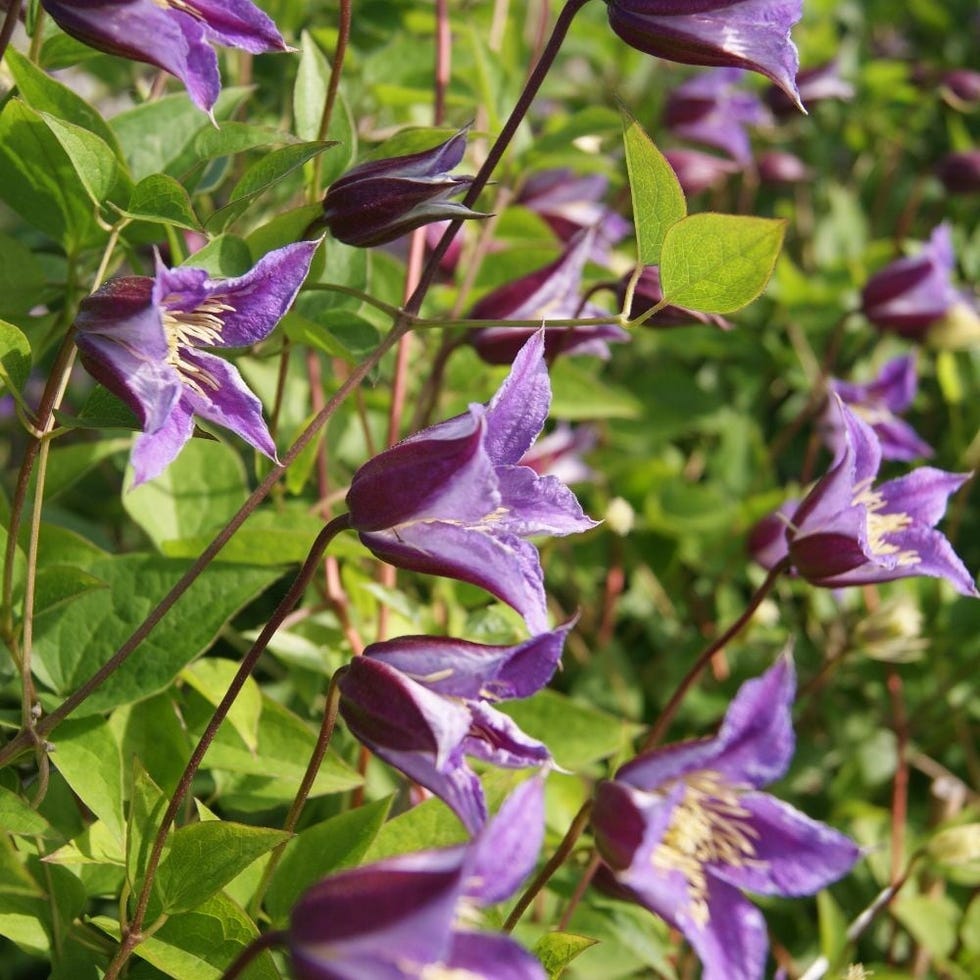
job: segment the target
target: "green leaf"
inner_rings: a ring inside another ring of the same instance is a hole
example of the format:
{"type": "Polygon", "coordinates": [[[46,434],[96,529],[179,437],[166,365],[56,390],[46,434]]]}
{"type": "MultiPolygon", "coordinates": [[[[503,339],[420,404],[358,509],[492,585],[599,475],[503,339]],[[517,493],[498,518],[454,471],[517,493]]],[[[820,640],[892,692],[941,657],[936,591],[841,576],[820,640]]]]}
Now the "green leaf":
{"type": "Polygon", "coordinates": [[[299,62],[293,96],[294,130],[300,138],[308,141],[317,139],[326,100],[327,86],[331,69],[319,47],[308,32],[304,31],[301,37],[299,62]]]}
{"type": "MultiPolygon", "coordinates": [[[[50,829],[46,820],[23,799],[6,788],[0,787],[0,825],[7,833],[26,835],[45,835],[50,829]]],[[[2,889],[2,881],[0,881],[0,889],[2,889]]]]}
{"type": "MultiPolygon", "coordinates": [[[[199,660],[182,671],[181,678],[215,707],[221,702],[239,668],[239,664],[227,659],[211,657],[199,660]]],[[[255,752],[258,747],[258,731],[262,708],[262,698],[259,686],[253,678],[248,677],[227,715],[227,720],[235,729],[249,749],[255,752]]]]}
{"type": "MultiPolygon", "coordinates": [[[[31,365],[31,348],[26,336],[15,326],[0,319],[0,373],[0,379],[6,387],[11,387],[20,392],[27,380],[31,365]]],[[[4,274],[0,270],[0,284],[1,286],[4,274]]],[[[0,249],[0,264],[4,258],[0,249]]]]}
{"type": "Polygon", "coordinates": [[[431,798],[384,823],[365,855],[365,861],[370,862],[397,855],[435,847],[447,847],[467,841],[468,836],[458,817],[440,799],[431,798]]]}
{"type": "MultiPolygon", "coordinates": [[[[104,664],[142,622],[187,568],[187,563],[141,553],[94,561],[87,570],[109,586],[80,597],[57,612],[36,617],[34,668],[41,680],[62,696],[72,691],[104,664]]],[[[209,647],[231,616],[281,574],[276,570],[216,562],[199,577],[133,655],[75,711],[76,716],[92,714],[149,697],[167,687],[183,667],[209,647]]]]}
{"type": "Polygon", "coordinates": [[[200,535],[222,526],[233,516],[247,496],[248,491],[244,467],[238,453],[222,442],[193,438],[164,472],[156,478],[124,493],[122,500],[127,513],[147,534],[159,549],[166,541],[200,535]]]}
{"type": "Polygon", "coordinates": [[[601,377],[597,377],[592,367],[581,363],[585,358],[563,358],[557,360],[552,369],[551,376],[554,394],[551,410],[553,417],[571,421],[609,419],[630,419],[643,417],[643,403],[627,388],[610,384],[601,377]]]}
{"type": "Polygon", "coordinates": [[[49,455],[46,478],[44,488],[45,500],[49,501],[72,486],[99,463],[112,456],[129,450],[132,441],[127,437],[114,439],[110,438],[64,446],[55,444],[49,455]]]}
{"type": "Polygon", "coordinates": [[[638,264],[642,266],[658,264],[661,257],[661,248],[668,230],[687,215],[686,201],[677,177],[669,163],[637,121],[624,107],[620,106],[622,116],[627,168],[632,200],[634,225],[637,244],[638,264]]]}
{"type": "Polygon", "coordinates": [[[565,932],[550,932],[541,937],[535,945],[532,951],[542,964],[547,972],[550,980],[557,980],[572,961],[586,949],[596,944],[598,940],[565,932]]]}
{"type": "Polygon", "coordinates": [[[21,98],[36,111],[46,113],[85,128],[107,144],[121,162],[123,157],[114,133],[96,109],[70,89],[36,66],[14,48],[9,48],[5,59],[17,85],[21,98]]]}
{"type": "Polygon", "coordinates": [[[751,217],[707,213],[690,216],[673,225],[667,232],[661,257],[660,275],[665,302],[709,313],[731,313],[743,308],[762,293],[774,269],[785,231],[785,221],[751,217]]]}
{"type": "Polygon", "coordinates": [[[197,268],[203,268],[215,277],[233,277],[243,275],[252,267],[253,263],[251,252],[246,242],[237,236],[229,235],[219,235],[210,240],[203,248],[189,256],[182,265],[197,268]]]}
{"type": "Polygon", "coordinates": [[[68,565],[49,565],[39,571],[36,579],[35,602],[34,611],[36,615],[49,612],[93,590],[105,588],[106,584],[98,578],[90,574],[87,570],[68,565]]]}
{"type": "Polygon", "coordinates": [[[912,895],[904,892],[890,907],[893,915],[908,931],[916,943],[922,945],[933,957],[942,960],[949,956],[955,947],[957,938],[956,927],[961,915],[957,902],[947,895],[912,895]]]}
{"type": "MultiPolygon", "coordinates": [[[[218,892],[196,910],[171,916],[162,927],[136,947],[135,954],[174,980],[219,980],[226,970],[259,933],[256,926],[242,909],[230,898],[218,892]]],[[[282,980],[269,954],[265,952],[250,964],[247,974],[248,980],[282,980]]],[[[106,916],[95,916],[89,921],[116,939],[120,938],[119,923],[106,916]]]]}
{"type": "Polygon", "coordinates": [[[60,724],[54,737],[56,750],[52,759],[68,784],[85,805],[103,821],[112,835],[121,843],[124,838],[122,761],[119,746],[107,721],[99,716],[80,719],[74,717],[60,724]]]}
{"type": "Polygon", "coordinates": [[[386,821],[392,798],[386,798],[346,812],[306,829],[287,844],[266,895],[265,907],[274,924],[281,925],[285,923],[291,909],[302,893],[319,879],[337,870],[358,865],[386,821]]]}
{"type": "Polygon", "coordinates": [[[626,746],[631,736],[630,727],[626,722],[575,701],[560,693],[545,688],[531,698],[503,703],[497,707],[516,721],[527,734],[542,741],[553,749],[557,763],[562,767],[577,772],[591,763],[614,754],[626,746]]]}
{"type": "Polygon", "coordinates": [[[199,906],[258,858],[291,836],[288,832],[245,825],[228,821],[208,820],[179,828],[168,837],[168,853],[161,864],[154,884],[162,900],[164,913],[170,914],[191,910],[199,906]]]}
{"type": "Polygon", "coordinates": [[[106,867],[125,868],[125,854],[123,846],[120,841],[116,839],[103,821],[98,820],[88,826],[83,833],[55,851],[46,855],[44,859],[46,863],[54,863],[67,866],[96,865],[106,867]]]}
{"type": "Polygon", "coordinates": [[[124,200],[128,198],[132,184],[112,149],[102,139],[81,126],[63,120],[49,113],[40,113],[41,117],[65,151],[82,185],[95,205],[99,205],[108,199],[118,184],[124,200]]]}
{"type": "Polygon", "coordinates": [[[135,889],[143,879],[145,869],[154,840],[169,800],[144,769],[139,759],[134,759],[132,795],[126,837],[126,859],[127,879],[131,887],[135,889]]]}
{"type": "MultiPolygon", "coordinates": [[[[38,304],[46,284],[46,279],[43,268],[33,253],[16,239],[0,233],[0,315],[24,314],[38,304]]],[[[0,320],[0,357],[2,359],[6,336],[3,324],[0,320]]]]}
{"type": "Polygon", "coordinates": [[[189,195],[183,186],[173,178],[166,175],[157,173],[148,175],[136,184],[131,193],[126,210],[127,214],[137,218],[199,231],[201,224],[193,210],[189,195]]]}

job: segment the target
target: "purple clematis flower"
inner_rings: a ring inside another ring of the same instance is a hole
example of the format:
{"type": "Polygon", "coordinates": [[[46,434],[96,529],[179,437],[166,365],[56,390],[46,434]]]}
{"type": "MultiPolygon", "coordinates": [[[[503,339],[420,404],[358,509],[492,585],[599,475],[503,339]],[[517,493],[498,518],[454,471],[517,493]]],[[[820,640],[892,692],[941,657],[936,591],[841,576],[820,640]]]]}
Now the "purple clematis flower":
{"type": "MultiPolygon", "coordinates": [[[[607,359],[609,355],[608,343],[628,340],[630,335],[613,321],[615,317],[594,304],[580,302],[581,275],[594,246],[596,232],[594,228],[576,234],[560,257],[549,265],[500,287],[482,298],[469,312],[469,319],[502,321],[511,320],[539,320],[544,325],[545,353],[550,358],[560,354],[585,354],[607,359]],[[547,327],[547,320],[600,317],[610,316],[610,323],[569,327],[547,327]]],[[[482,359],[491,364],[509,364],[535,328],[502,327],[477,328],[469,333],[469,341],[482,359]]]]}
{"type": "Polygon", "coordinates": [[[76,321],[76,341],[85,369],[135,411],[142,428],[131,455],[135,486],[159,475],[176,457],[193,432],[195,415],[231,430],[268,457],[276,459],[276,449],[262,415],[262,405],[229,362],[200,348],[229,348],[249,346],[267,337],[291,304],[307,274],[318,241],[292,244],[266,254],[245,276],[213,281],[204,269],[185,267],[167,269],[157,256],[155,277],[132,276],[113,279],[82,301],[76,321]]]}
{"type": "Polygon", "coordinates": [[[289,50],[272,20],[250,0],[70,0],[42,0],[42,5],[62,30],[86,44],[101,51],[154,65],[178,78],[185,86],[193,102],[209,114],[220,92],[220,76],[213,44],[237,48],[254,54],[289,50]]]}
{"type": "Polygon", "coordinates": [[[923,339],[929,329],[963,298],[951,282],[955,265],[950,226],[943,222],[934,229],[929,241],[916,256],[894,261],[870,277],[862,292],[862,311],[869,321],[880,329],[892,331],[912,339],[923,339]]]}
{"type": "Polygon", "coordinates": [[[758,72],[771,79],[802,109],[795,81],[798,65],[798,52],[790,37],[790,29],[802,16],[802,0],[606,0],[611,28],[629,45],[654,56],[686,64],[743,68],[758,72]]]}
{"type": "Polygon", "coordinates": [[[353,735],[381,758],[444,800],[472,834],[486,823],[487,811],[481,783],[464,758],[468,755],[505,768],[542,767],[553,762],[546,745],[524,734],[511,719],[492,707],[496,701],[528,697],[548,683],[559,661],[570,623],[515,646],[487,646],[450,638],[410,636],[369,645],[362,656],[354,658],[338,683],[341,692],[340,711],[353,735]]]}
{"type": "MultiPolygon", "coordinates": [[[[814,103],[831,99],[848,101],[854,97],[854,89],[852,85],[840,77],[838,64],[835,59],[803,70],[796,75],[796,83],[801,103],[809,106],[814,103]]],[[[765,93],[766,101],[773,113],[779,116],[791,115],[798,110],[798,104],[788,96],[781,87],[773,85],[765,93]]]]}
{"type": "Polygon", "coordinates": [[[596,526],[583,512],[572,492],[554,477],[541,477],[519,462],[541,431],[550,406],[551,389],[544,361],[544,331],[537,331],[521,349],[507,378],[487,406],[472,404],[467,413],[421,431],[367,462],[355,473],[347,498],[352,526],[374,555],[399,567],[456,578],[484,588],[520,612],[532,633],[542,633],[548,628],[539,552],[526,538],[537,535],[567,535],[596,526]]]}
{"type": "Polygon", "coordinates": [[[562,242],[568,242],[583,229],[596,228],[589,259],[604,265],[608,261],[610,248],[620,241],[631,229],[630,222],[601,202],[608,190],[608,179],[602,174],[576,175],[568,167],[537,172],[525,181],[516,202],[541,216],[562,242]]]}
{"type": "Polygon", "coordinates": [[[953,194],[975,194],[980,193],[980,148],[965,151],[950,153],[941,160],[937,166],[936,173],[948,193],[953,194]]]}
{"type": "Polygon", "coordinates": [[[765,124],[769,119],[769,114],[759,99],[751,93],[739,90],[735,87],[744,73],[738,68],[720,68],[694,76],[673,90],[668,97],[665,110],[665,123],[677,137],[721,149],[743,167],[753,160],[747,127],[765,124]]]}
{"type": "Polygon", "coordinates": [[[899,578],[923,575],[947,579],[961,595],[979,596],[974,581],[945,536],[933,528],[945,511],[947,499],[969,479],[972,474],[954,474],[926,466],[876,487],[873,483],[883,459],[880,444],[872,428],[832,394],[831,399],[839,414],[843,446],[829,471],[821,478],[794,511],[785,528],[785,548],[770,540],[764,551],[769,567],[788,555],[795,571],[812,584],[830,588],[891,581],[899,578]]]}
{"type": "Polygon", "coordinates": [[[802,183],[811,180],[813,176],[812,170],[795,154],[779,151],[768,151],[761,154],[756,161],[756,167],[760,179],[764,184],[781,185],[789,185],[802,183]]]}
{"type": "Polygon", "coordinates": [[[717,737],[674,744],[639,756],[598,787],[592,821],[598,847],[610,871],[614,888],[640,903],[682,932],[703,963],[703,980],[762,980],[768,942],[764,918],[742,891],[790,897],[813,894],[850,871],[862,853],[850,839],[759,789],[786,774],[795,746],[790,710],[795,694],[795,675],[791,660],[784,656],[766,674],[743,685],[730,705],[717,737]]]}
{"type": "Polygon", "coordinates": [[[483,218],[487,216],[449,199],[468,190],[473,178],[452,176],[448,173],[461,162],[466,146],[466,130],[462,130],[432,149],[413,154],[375,160],[354,167],[330,185],[323,202],[323,221],[335,239],[356,247],[369,247],[388,243],[413,230],[429,223],[448,219],[483,218]]]}
{"type": "MultiPolygon", "coordinates": [[[[870,425],[878,439],[883,459],[908,461],[933,456],[933,449],[919,437],[908,423],[899,418],[897,414],[908,408],[914,399],[917,389],[915,355],[906,355],[891,360],[884,366],[876,379],[867,383],[853,383],[835,379],[830,379],[830,387],[852,411],[870,425]]],[[[841,424],[841,413],[828,401],[823,421],[824,438],[835,456],[844,451],[844,434],[841,424]]]]}
{"type": "Polygon", "coordinates": [[[734,161],[712,154],[690,149],[667,149],[664,154],[678,178],[685,195],[689,197],[719,185],[730,175],[739,171],[739,166],[734,161]]]}
{"type": "Polygon", "coordinates": [[[496,816],[470,845],[400,855],[333,874],[308,890],[293,908],[288,936],[293,972],[299,980],[404,980],[427,977],[465,977],[477,980],[544,980],[546,975],[539,961],[508,936],[474,931],[459,924],[465,918],[473,919],[473,910],[508,899],[534,867],[545,834],[542,778],[534,777],[521,784],[502,804],[496,816]]]}
{"type": "Polygon", "coordinates": [[[582,460],[582,454],[593,449],[598,441],[598,432],[594,426],[582,425],[573,428],[568,423],[560,422],[552,432],[538,440],[521,459],[521,464],[530,467],[541,476],[552,476],[567,484],[579,482],[594,482],[597,474],[582,460]]]}

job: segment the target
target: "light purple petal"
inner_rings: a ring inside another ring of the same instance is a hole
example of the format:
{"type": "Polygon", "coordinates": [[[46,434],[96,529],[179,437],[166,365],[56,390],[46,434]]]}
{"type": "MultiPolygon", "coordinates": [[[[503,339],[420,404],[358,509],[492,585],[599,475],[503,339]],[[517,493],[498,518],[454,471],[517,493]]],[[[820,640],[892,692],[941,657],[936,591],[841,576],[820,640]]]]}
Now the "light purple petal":
{"type": "Polygon", "coordinates": [[[482,701],[467,702],[472,718],[471,732],[464,740],[462,748],[464,753],[503,768],[523,768],[546,765],[553,761],[547,746],[525,734],[511,718],[482,701]]]}
{"type": "Polygon", "coordinates": [[[784,655],[764,674],[743,684],[729,706],[718,735],[711,739],[678,743],[642,755],[621,767],[616,774],[617,779],[643,790],[653,790],[669,781],[698,770],[712,770],[734,785],[760,787],[780,778],[786,771],[796,745],[792,727],[791,708],[795,695],[795,671],[791,659],[784,655]]]}
{"type": "Polygon", "coordinates": [[[451,971],[458,971],[460,977],[488,980],[544,980],[547,976],[539,960],[521,947],[516,941],[505,935],[494,935],[465,931],[458,931],[453,934],[453,944],[449,958],[445,965],[447,978],[458,975],[451,971]]]}
{"type": "Polygon", "coordinates": [[[811,895],[847,874],[861,857],[861,849],[849,838],[823,823],[813,820],[789,805],[765,793],[747,793],[740,797],[739,804],[752,814],[748,821],[757,835],[753,841],[756,856],[741,866],[713,863],[711,872],[735,887],[767,895],[796,896],[811,895]]]}
{"type": "Polygon", "coordinates": [[[217,385],[216,389],[206,383],[202,385],[203,395],[186,388],[183,401],[197,415],[206,420],[233,431],[253,447],[273,460],[277,460],[276,449],[265,421],[261,402],[245,384],[238,371],[233,365],[219,357],[200,351],[185,349],[182,353],[182,361],[195,365],[208,375],[217,385]]]}
{"type": "Polygon", "coordinates": [[[203,26],[210,39],[219,44],[244,50],[255,54],[267,52],[284,51],[288,49],[272,19],[249,0],[186,0],[187,4],[203,18],[203,26]]]}
{"type": "Polygon", "coordinates": [[[911,425],[898,418],[888,418],[878,421],[873,427],[880,442],[883,459],[909,462],[923,458],[928,458],[934,455],[934,450],[930,445],[920,438],[911,425]]]}
{"type": "Polygon", "coordinates": [[[455,578],[477,585],[509,604],[523,616],[531,633],[545,632],[548,628],[547,610],[539,555],[535,547],[514,535],[495,531],[490,523],[474,528],[441,521],[428,521],[403,526],[397,530],[360,534],[361,540],[376,556],[397,566],[415,571],[455,578]]]}
{"type": "Polygon", "coordinates": [[[544,332],[540,329],[530,337],[518,353],[506,378],[487,406],[486,412],[487,426],[485,445],[490,459],[497,465],[516,464],[531,446],[543,428],[551,404],[551,386],[544,360],[544,332]]]}
{"type": "Polygon", "coordinates": [[[465,896],[480,905],[489,905],[503,901],[514,894],[535,867],[544,839],[545,817],[543,776],[537,773],[517,787],[504,801],[497,813],[472,845],[464,888],[465,896]]]}
{"type": "Polygon", "coordinates": [[[130,459],[134,472],[133,487],[155,478],[174,460],[193,433],[194,425],[190,408],[183,399],[176,403],[163,425],[152,432],[146,432],[137,436],[130,459]]]}
{"type": "Polygon", "coordinates": [[[507,531],[523,537],[542,534],[560,536],[584,531],[596,526],[596,522],[586,516],[573,492],[554,476],[540,477],[527,466],[501,466],[497,471],[504,513],[500,521],[507,531]]]}
{"type": "Polygon", "coordinates": [[[871,397],[879,399],[892,411],[898,413],[907,409],[915,397],[917,390],[916,358],[913,353],[895,358],[885,364],[877,379],[868,386],[868,392],[871,397]]]}
{"type": "MultiPolygon", "coordinates": [[[[931,467],[920,467],[904,476],[887,482],[875,489],[885,503],[880,512],[884,514],[906,514],[916,523],[931,527],[938,523],[946,511],[948,498],[958,490],[973,476],[969,473],[961,474],[947,472],[931,467]]],[[[898,531],[893,538],[897,543],[902,535],[898,531]]]]}

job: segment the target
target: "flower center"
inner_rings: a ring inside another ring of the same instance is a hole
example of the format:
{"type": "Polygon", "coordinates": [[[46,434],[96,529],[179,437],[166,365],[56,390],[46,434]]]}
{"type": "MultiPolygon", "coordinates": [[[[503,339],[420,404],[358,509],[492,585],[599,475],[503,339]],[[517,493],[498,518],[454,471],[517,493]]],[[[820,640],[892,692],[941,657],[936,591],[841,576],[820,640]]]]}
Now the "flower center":
{"type": "Polygon", "coordinates": [[[652,856],[652,865],[660,872],[678,871],[685,879],[688,905],[687,912],[697,926],[703,927],[709,920],[707,865],[711,863],[739,867],[750,866],[763,867],[765,863],[755,858],[754,840],[760,835],[749,822],[751,814],[739,801],[742,790],[714,771],[704,770],[683,777],[684,795],[674,810],[667,830],[652,856]]]}
{"type": "Polygon", "coordinates": [[[918,564],[922,559],[915,549],[902,550],[896,545],[884,539],[886,535],[903,531],[911,525],[912,519],[907,513],[880,513],[887,504],[880,493],[871,488],[871,480],[858,485],[851,503],[865,507],[868,547],[874,556],[895,556],[895,565],[900,566],[908,566],[918,564]]]}
{"type": "Polygon", "coordinates": [[[162,321],[168,349],[166,360],[179,374],[182,382],[198,394],[205,395],[204,385],[216,391],[220,386],[214,377],[198,365],[187,360],[183,352],[190,348],[216,346],[220,341],[224,324],[221,314],[234,311],[234,307],[215,299],[208,299],[192,311],[176,311],[163,308],[162,321]]]}

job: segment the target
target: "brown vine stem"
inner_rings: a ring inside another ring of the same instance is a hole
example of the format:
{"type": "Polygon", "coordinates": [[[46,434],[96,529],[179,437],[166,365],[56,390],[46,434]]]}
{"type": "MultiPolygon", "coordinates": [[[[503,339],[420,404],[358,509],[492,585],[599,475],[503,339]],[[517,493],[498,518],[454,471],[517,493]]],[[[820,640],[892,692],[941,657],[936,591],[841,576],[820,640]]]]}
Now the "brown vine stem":
{"type": "MultiPolygon", "coordinates": [[[[321,429],[352,390],[357,387],[410,326],[410,317],[398,320],[376,350],[353,371],[284,455],[281,462],[271,470],[238,511],[151,612],[143,622],[120,647],[111,658],[56,709],[39,721],[34,730],[38,736],[46,735],[65,719],[133,653],[217,555],[276,484],[288,467],[321,429]]],[[[0,750],[0,766],[7,764],[31,747],[34,734],[23,730],[0,750]]]]}
{"type": "Polygon", "coordinates": [[[686,695],[716,653],[731,641],[747,624],[756,610],[772,589],[779,576],[789,567],[790,561],[788,556],[772,568],[766,578],[753,595],[744,611],[735,622],[703,650],[685,676],[650,730],[639,751],[641,753],[651,750],[661,741],[686,695]]]}
{"type": "Polygon", "coordinates": [[[249,651],[243,659],[236,674],[204,730],[182,774],[163,816],[148,858],[134,914],[125,931],[120,946],[105,975],[105,980],[114,980],[143,938],[142,928],[152,892],[152,888],[168,835],[200,765],[217,732],[259,659],[284,619],[298,603],[317,570],[325,550],[337,534],[350,528],[349,516],[345,513],[331,520],[319,533],[294,581],[249,651]]]}
{"type": "MultiPolygon", "coordinates": [[[[340,0],[338,15],[338,35],[322,114],[317,139],[322,141],[326,139],[335,104],[350,34],[352,15],[352,0],[340,0]]],[[[311,194],[314,199],[318,197],[322,171],[322,155],[318,155],[314,160],[311,184],[311,194]]]]}
{"type": "Polygon", "coordinates": [[[269,931],[259,936],[250,943],[236,959],[223,975],[222,980],[236,980],[253,961],[264,951],[281,946],[286,945],[288,935],[283,931],[269,931]]]}
{"type": "Polygon", "coordinates": [[[0,59],[2,59],[14,31],[20,13],[21,5],[21,0],[11,0],[7,9],[2,26],[0,26],[0,59]]]}

